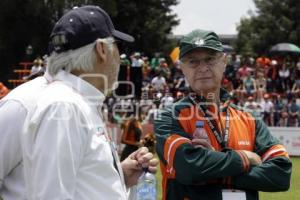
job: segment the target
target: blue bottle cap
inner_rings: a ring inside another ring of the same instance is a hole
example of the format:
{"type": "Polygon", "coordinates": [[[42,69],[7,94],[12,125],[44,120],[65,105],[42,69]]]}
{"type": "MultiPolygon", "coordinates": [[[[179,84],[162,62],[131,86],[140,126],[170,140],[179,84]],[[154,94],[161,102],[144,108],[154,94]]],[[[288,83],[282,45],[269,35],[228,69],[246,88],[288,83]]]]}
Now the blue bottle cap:
{"type": "Polygon", "coordinates": [[[196,121],[196,128],[201,127],[201,129],[204,125],[204,121],[196,121]]]}

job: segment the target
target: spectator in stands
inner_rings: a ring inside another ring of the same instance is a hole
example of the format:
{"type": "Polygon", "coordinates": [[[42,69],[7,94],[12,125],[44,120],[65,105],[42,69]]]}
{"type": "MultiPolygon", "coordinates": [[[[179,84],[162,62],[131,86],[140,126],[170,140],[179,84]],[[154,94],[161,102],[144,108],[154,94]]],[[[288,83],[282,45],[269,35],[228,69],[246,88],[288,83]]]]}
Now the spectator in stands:
{"type": "Polygon", "coordinates": [[[239,73],[241,79],[245,79],[248,75],[249,73],[251,76],[251,72],[253,71],[249,66],[247,62],[244,62],[241,68],[238,69],[238,73],[239,73]]]}
{"type": "Polygon", "coordinates": [[[256,72],[257,73],[264,73],[262,74],[266,75],[268,68],[270,64],[271,60],[264,55],[261,56],[257,58],[255,64],[256,62],[256,68],[255,66],[256,72]]]}
{"type": "Polygon", "coordinates": [[[130,79],[134,86],[134,92],[135,98],[139,99],[141,98],[142,86],[143,77],[142,72],[142,66],[144,65],[144,61],[142,60],[140,52],[135,52],[131,57],[131,62],[130,75],[130,79]]]}
{"type": "Polygon", "coordinates": [[[281,91],[280,90],[280,85],[278,69],[278,62],[276,60],[272,60],[270,63],[270,65],[267,69],[266,76],[265,75],[266,81],[266,92],[270,93],[273,92],[283,92],[281,91]]]}
{"type": "Polygon", "coordinates": [[[24,76],[23,79],[28,80],[33,79],[44,74],[45,70],[44,66],[43,68],[43,63],[44,63],[42,59],[39,57],[37,57],[33,62],[33,66],[31,68],[30,74],[28,76],[24,76]]]}
{"type": "Polygon", "coordinates": [[[290,79],[290,70],[287,68],[286,63],[283,63],[282,67],[279,70],[279,76],[280,84],[283,92],[284,91],[286,92],[291,89],[290,87],[289,89],[290,79]]]}
{"type": "Polygon", "coordinates": [[[236,73],[234,78],[231,80],[233,89],[232,93],[233,93],[236,98],[243,102],[244,100],[243,82],[243,80],[241,80],[239,75],[240,74],[236,73]]]}
{"type": "Polygon", "coordinates": [[[262,100],[260,104],[262,110],[263,120],[268,126],[272,126],[272,124],[273,126],[272,121],[273,123],[272,118],[274,106],[270,98],[269,94],[264,94],[264,98],[262,100]]]}
{"type": "Polygon", "coordinates": [[[229,91],[231,95],[234,95],[232,91],[233,91],[233,85],[231,81],[229,79],[225,78],[222,80],[222,87],[225,89],[227,90],[225,91],[229,91]]]}
{"type": "Polygon", "coordinates": [[[237,72],[240,67],[241,63],[240,57],[238,56],[234,53],[233,53],[230,61],[230,65],[232,65],[234,69],[234,72],[237,72]]]}
{"type": "Polygon", "coordinates": [[[153,68],[153,70],[157,67],[159,66],[160,62],[160,54],[159,53],[155,53],[153,58],[152,58],[150,63],[151,67],[152,70],[153,68]]]}
{"type": "Polygon", "coordinates": [[[155,92],[164,92],[165,88],[166,90],[167,84],[165,77],[163,77],[163,72],[161,70],[157,70],[157,72],[158,76],[156,76],[152,79],[151,84],[155,92]]]}
{"type": "Polygon", "coordinates": [[[291,92],[294,97],[296,98],[300,98],[300,79],[299,79],[295,81],[292,88],[291,92]]]}
{"type": "Polygon", "coordinates": [[[174,101],[174,99],[171,93],[167,92],[166,92],[164,96],[163,98],[162,96],[161,103],[161,108],[162,108],[172,105],[174,101]]]}
{"type": "Polygon", "coordinates": [[[287,127],[289,114],[288,115],[288,110],[287,105],[285,105],[281,113],[280,124],[281,127],[287,127]]]}
{"type": "Polygon", "coordinates": [[[141,143],[140,144],[140,140],[142,135],[142,127],[140,122],[135,118],[131,118],[125,122],[122,130],[122,143],[126,145],[125,146],[121,154],[121,156],[120,160],[122,161],[126,159],[127,157],[138,149],[141,143]]]}
{"type": "Polygon", "coordinates": [[[281,119],[284,114],[283,114],[285,106],[280,95],[278,94],[279,95],[275,95],[273,98],[274,109],[273,116],[273,126],[281,126],[280,121],[281,123],[281,119]]]}
{"type": "Polygon", "coordinates": [[[174,71],[173,82],[172,80],[173,84],[173,88],[170,88],[175,97],[177,92],[180,91],[182,92],[183,91],[187,89],[188,88],[188,84],[185,77],[184,76],[181,69],[180,68],[176,66],[175,68],[174,66],[174,71]]]}
{"type": "Polygon", "coordinates": [[[160,64],[158,68],[157,69],[161,71],[162,75],[166,80],[166,81],[170,81],[171,76],[171,72],[167,63],[165,59],[166,58],[161,58],[160,60],[160,64]]]}
{"type": "Polygon", "coordinates": [[[266,78],[265,78],[263,73],[262,72],[258,72],[257,75],[257,79],[254,81],[256,81],[257,91],[257,99],[260,101],[263,97],[263,96],[266,92],[266,87],[267,83],[266,78]]]}
{"type": "Polygon", "coordinates": [[[234,67],[233,62],[231,62],[232,57],[228,62],[226,69],[224,73],[224,77],[227,79],[231,80],[235,78],[235,76],[236,72],[234,67]]]}
{"type": "Polygon", "coordinates": [[[1,82],[0,83],[0,99],[1,99],[9,93],[9,89],[1,82]]]}
{"type": "Polygon", "coordinates": [[[260,115],[260,113],[261,109],[259,104],[255,101],[254,102],[254,98],[251,96],[250,95],[244,105],[244,108],[247,109],[248,109],[258,116],[260,115]]]}
{"type": "Polygon", "coordinates": [[[271,62],[269,58],[268,59],[265,55],[261,55],[263,56],[257,58],[256,61],[256,68],[257,66],[258,70],[262,70],[264,72],[266,67],[271,63],[269,62],[271,62]]]}
{"type": "Polygon", "coordinates": [[[149,59],[147,56],[143,56],[142,59],[144,62],[144,64],[142,66],[142,77],[144,83],[144,81],[146,82],[150,82],[151,78],[150,76],[151,70],[149,59]]]}
{"type": "Polygon", "coordinates": [[[132,85],[128,84],[130,71],[130,62],[127,58],[127,56],[126,54],[122,54],[120,57],[120,70],[118,76],[118,80],[119,84],[117,89],[116,90],[116,94],[120,96],[125,96],[129,94],[129,87],[132,85]]]}
{"type": "Polygon", "coordinates": [[[291,126],[295,127],[297,126],[299,122],[297,121],[299,120],[300,108],[296,103],[296,99],[294,97],[288,105],[288,119],[287,126],[291,126]]]}
{"type": "Polygon", "coordinates": [[[256,82],[254,78],[253,79],[249,70],[247,73],[247,75],[243,80],[243,91],[245,96],[246,94],[246,97],[251,96],[253,96],[255,100],[256,99],[257,93],[257,89],[256,82]]]}

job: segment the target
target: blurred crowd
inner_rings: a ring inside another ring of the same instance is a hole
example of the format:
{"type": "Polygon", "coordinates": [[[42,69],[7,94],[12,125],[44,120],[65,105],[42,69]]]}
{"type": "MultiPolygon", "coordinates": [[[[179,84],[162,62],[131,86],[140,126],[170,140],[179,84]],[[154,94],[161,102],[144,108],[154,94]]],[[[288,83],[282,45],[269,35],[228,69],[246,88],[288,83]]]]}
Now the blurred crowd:
{"type": "MultiPolygon", "coordinates": [[[[235,54],[228,54],[228,64],[224,76],[222,85],[231,95],[231,100],[239,106],[252,111],[262,118],[268,126],[279,126],[300,127],[300,60],[289,56],[269,58],[265,56],[255,58],[248,56],[243,57],[235,54]]],[[[135,51],[132,55],[121,54],[120,59],[119,85],[117,89],[110,94],[106,100],[103,109],[105,118],[108,122],[120,124],[124,124],[127,120],[126,119],[134,118],[145,124],[152,123],[157,115],[159,109],[172,104],[190,93],[189,86],[180,68],[179,61],[173,62],[158,52],[151,59],[147,56],[135,51]]],[[[41,58],[37,57],[33,62],[30,74],[22,78],[28,80],[41,75],[45,72],[46,61],[46,57],[41,58]]],[[[10,91],[4,84],[0,82],[0,99],[10,91]]]]}
{"type": "MultiPolygon", "coordinates": [[[[231,94],[231,100],[239,106],[252,111],[262,118],[268,126],[283,126],[296,127],[300,126],[300,59],[296,60],[292,57],[287,56],[283,57],[273,57],[272,59],[262,56],[255,58],[248,56],[243,57],[235,54],[228,54],[228,65],[225,72],[222,86],[231,94]]],[[[126,116],[133,116],[144,123],[152,123],[157,114],[158,109],[162,108],[175,102],[190,93],[189,86],[184,77],[180,68],[179,62],[170,62],[165,58],[157,54],[152,59],[137,52],[128,56],[122,53],[119,80],[119,86],[116,91],[107,98],[105,111],[108,121],[115,123],[121,123],[126,116]]]]}

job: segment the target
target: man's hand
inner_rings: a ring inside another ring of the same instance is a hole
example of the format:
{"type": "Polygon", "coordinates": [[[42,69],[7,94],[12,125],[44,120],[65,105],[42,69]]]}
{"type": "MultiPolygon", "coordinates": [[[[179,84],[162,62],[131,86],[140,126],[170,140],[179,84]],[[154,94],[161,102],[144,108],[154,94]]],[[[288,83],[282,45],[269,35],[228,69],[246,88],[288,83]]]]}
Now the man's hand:
{"type": "Polygon", "coordinates": [[[208,142],[207,141],[206,139],[192,139],[192,145],[197,148],[204,148],[212,150],[215,150],[213,146],[208,142]]]}
{"type": "Polygon", "coordinates": [[[247,157],[251,165],[252,165],[256,166],[261,164],[262,162],[261,158],[260,157],[260,156],[253,152],[245,150],[243,150],[243,151],[247,157]]]}
{"type": "Polygon", "coordinates": [[[121,166],[123,170],[125,181],[127,187],[130,187],[137,184],[138,179],[141,175],[143,171],[143,168],[147,168],[149,172],[154,173],[156,173],[157,170],[158,160],[154,158],[152,153],[150,153],[148,149],[145,147],[141,147],[136,151],[129,155],[121,164],[121,166]]]}

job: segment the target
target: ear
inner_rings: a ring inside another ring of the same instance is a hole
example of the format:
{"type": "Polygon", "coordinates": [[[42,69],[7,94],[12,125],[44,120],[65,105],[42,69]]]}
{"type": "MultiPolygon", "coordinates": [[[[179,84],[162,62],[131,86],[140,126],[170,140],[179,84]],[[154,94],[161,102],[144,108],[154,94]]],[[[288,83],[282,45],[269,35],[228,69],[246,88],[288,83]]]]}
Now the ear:
{"type": "Polygon", "coordinates": [[[97,41],[96,43],[96,47],[95,47],[97,59],[99,59],[100,62],[106,63],[107,59],[107,48],[105,43],[101,41],[97,41]]]}

